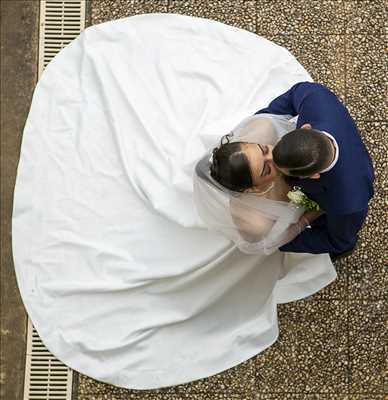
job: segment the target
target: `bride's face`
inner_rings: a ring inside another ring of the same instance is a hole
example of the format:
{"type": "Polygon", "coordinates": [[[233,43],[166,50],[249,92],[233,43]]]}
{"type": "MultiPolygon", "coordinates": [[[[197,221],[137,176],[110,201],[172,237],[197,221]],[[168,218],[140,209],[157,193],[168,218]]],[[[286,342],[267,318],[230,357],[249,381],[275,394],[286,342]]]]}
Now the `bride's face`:
{"type": "Polygon", "coordinates": [[[243,143],[241,146],[242,151],[245,153],[248,159],[252,177],[253,187],[245,191],[249,192],[260,192],[273,182],[279,173],[274,164],[272,154],[273,146],[269,145],[252,143],[243,143]]]}

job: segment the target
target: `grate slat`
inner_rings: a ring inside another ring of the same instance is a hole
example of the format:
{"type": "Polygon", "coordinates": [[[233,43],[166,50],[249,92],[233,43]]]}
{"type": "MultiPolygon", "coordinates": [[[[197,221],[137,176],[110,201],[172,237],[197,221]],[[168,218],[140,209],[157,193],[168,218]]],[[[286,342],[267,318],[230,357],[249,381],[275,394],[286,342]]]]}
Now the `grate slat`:
{"type": "Polygon", "coordinates": [[[41,0],[40,5],[40,30],[39,53],[39,65],[38,70],[40,75],[48,64],[55,56],[58,52],[78,36],[85,27],[85,0],[41,0]]]}
{"type": "Polygon", "coordinates": [[[48,400],[52,399],[63,400],[70,400],[72,393],[72,370],[54,357],[45,346],[41,340],[30,319],[28,321],[27,340],[26,367],[24,393],[24,400],[48,400]]]}

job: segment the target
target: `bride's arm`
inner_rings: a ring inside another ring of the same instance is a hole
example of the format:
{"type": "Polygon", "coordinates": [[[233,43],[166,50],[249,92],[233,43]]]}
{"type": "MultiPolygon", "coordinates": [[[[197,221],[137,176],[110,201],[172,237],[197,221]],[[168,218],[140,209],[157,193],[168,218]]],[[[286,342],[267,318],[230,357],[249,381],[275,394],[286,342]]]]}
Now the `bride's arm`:
{"type": "MultiPolygon", "coordinates": [[[[253,208],[249,208],[241,203],[238,199],[231,199],[230,204],[230,208],[233,221],[241,236],[245,241],[253,244],[261,241],[267,237],[276,222],[264,214],[253,208]]],[[[308,226],[316,219],[324,213],[323,211],[306,211],[295,224],[290,224],[284,233],[278,237],[272,239],[265,244],[270,248],[275,249],[293,240],[308,226]]]]}
{"type": "Polygon", "coordinates": [[[305,227],[310,225],[311,223],[325,213],[321,210],[319,211],[308,211],[303,214],[300,218],[298,222],[304,230],[305,227]]]}
{"type": "Polygon", "coordinates": [[[299,218],[298,222],[290,225],[287,230],[287,234],[282,242],[278,244],[277,248],[293,240],[309,226],[313,221],[325,213],[322,211],[307,211],[299,218]]]}
{"type": "Polygon", "coordinates": [[[230,204],[230,209],[232,218],[234,223],[243,239],[251,243],[257,242],[263,239],[270,231],[274,225],[274,221],[270,219],[258,211],[252,208],[243,207],[239,201],[235,199],[231,199],[230,204]]]}

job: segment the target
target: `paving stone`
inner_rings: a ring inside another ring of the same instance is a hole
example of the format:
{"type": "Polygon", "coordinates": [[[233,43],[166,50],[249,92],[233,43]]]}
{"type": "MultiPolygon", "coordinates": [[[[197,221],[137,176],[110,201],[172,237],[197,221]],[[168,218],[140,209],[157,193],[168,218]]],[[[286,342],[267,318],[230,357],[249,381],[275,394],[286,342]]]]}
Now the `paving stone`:
{"type": "Polygon", "coordinates": [[[375,185],[376,193],[381,196],[380,203],[384,204],[384,196],[388,194],[387,170],[386,169],[388,165],[388,144],[387,140],[388,132],[388,122],[386,121],[371,122],[363,121],[359,121],[357,124],[360,134],[365,144],[372,159],[376,176],[375,185]]]}
{"type": "Polygon", "coordinates": [[[290,51],[305,68],[310,74],[314,80],[327,86],[334,91],[341,101],[345,102],[345,40],[343,35],[330,35],[326,36],[322,35],[273,35],[269,34],[264,37],[284,47],[290,51]]]}
{"type": "Polygon", "coordinates": [[[371,202],[371,212],[367,217],[365,224],[358,235],[360,237],[358,246],[352,255],[347,259],[348,269],[348,291],[350,299],[380,299],[387,298],[388,277],[387,276],[387,252],[385,248],[387,241],[387,228],[384,228],[384,222],[386,219],[386,211],[373,209],[374,202],[371,202]],[[380,236],[378,232],[383,232],[380,236]]]}
{"type": "Polygon", "coordinates": [[[79,400],[82,398],[88,398],[87,396],[93,395],[98,396],[114,396],[119,398],[127,396],[130,399],[142,399],[146,396],[155,395],[157,394],[162,395],[168,395],[172,396],[180,394],[176,391],[177,386],[159,389],[151,390],[132,390],[119,387],[107,384],[93,379],[85,375],[80,374],[78,390],[79,400]]]}
{"type": "Polygon", "coordinates": [[[255,364],[254,359],[251,359],[233,368],[208,378],[204,379],[185,385],[181,385],[176,387],[178,391],[181,391],[189,393],[197,393],[226,392],[232,393],[241,392],[253,392],[255,387],[255,364]]]}
{"type": "Polygon", "coordinates": [[[318,292],[311,296],[311,299],[334,300],[346,300],[348,297],[348,270],[347,259],[335,260],[334,265],[337,272],[337,279],[329,285],[318,292]]]}
{"type": "Polygon", "coordinates": [[[375,189],[375,193],[369,205],[369,213],[365,223],[360,233],[360,237],[357,250],[349,257],[346,260],[348,275],[348,287],[350,299],[370,298],[380,299],[387,297],[388,279],[388,275],[386,270],[388,259],[387,245],[388,239],[388,228],[384,221],[386,221],[386,208],[388,204],[388,184],[387,173],[388,161],[387,122],[359,122],[358,125],[360,132],[371,156],[374,166],[376,179],[374,185],[375,189]]]}
{"type": "Polygon", "coordinates": [[[317,393],[346,393],[348,374],[347,306],[345,301],[332,301],[309,299],[279,306],[279,315],[280,337],[274,345],[256,357],[256,393],[283,393],[288,392],[312,394],[317,393]]]}
{"type": "MultiPolygon", "coordinates": [[[[283,400],[315,400],[319,399],[318,395],[314,394],[306,394],[284,393],[278,394],[264,393],[260,393],[256,394],[255,400],[277,400],[281,398],[283,400]]],[[[337,398],[331,398],[329,399],[325,394],[324,396],[326,397],[321,397],[320,400],[337,400],[337,398]]]]}
{"type": "Polygon", "coordinates": [[[149,391],[143,391],[129,390],[108,385],[94,380],[83,375],[80,376],[79,387],[79,393],[83,395],[92,394],[98,394],[131,395],[135,396],[139,394],[149,393],[153,394],[156,392],[162,394],[168,394],[175,395],[187,393],[200,394],[207,393],[220,392],[232,394],[235,393],[252,393],[254,389],[255,377],[255,364],[253,359],[251,359],[235,367],[213,376],[182,385],[177,385],[172,387],[149,391]]]}
{"type": "Polygon", "coordinates": [[[85,7],[85,27],[88,27],[92,25],[91,15],[92,13],[92,4],[93,0],[90,0],[86,2],[85,7]]]}
{"type": "MultiPolygon", "coordinates": [[[[364,394],[351,394],[344,397],[343,400],[387,400],[387,399],[384,395],[364,394]]],[[[341,400],[343,399],[339,399],[337,400],[341,400]]]]}
{"type": "Polygon", "coordinates": [[[346,35],[346,103],[351,114],[358,120],[388,120],[387,86],[388,64],[386,54],[386,48],[387,42],[386,37],[382,36],[358,35],[346,35]]]}
{"type": "Polygon", "coordinates": [[[91,0],[91,8],[90,23],[93,25],[134,15],[149,13],[160,13],[167,12],[168,0],[91,0]]]}
{"type": "Polygon", "coordinates": [[[137,393],[139,394],[123,395],[92,395],[93,394],[79,396],[77,400],[254,400],[254,396],[251,394],[246,394],[240,393],[236,394],[222,393],[191,394],[175,394],[149,393],[137,393]]]}
{"type": "Polygon", "coordinates": [[[279,34],[341,34],[345,33],[346,19],[344,4],[342,0],[279,0],[266,0],[264,1],[257,1],[257,33],[263,35],[270,34],[274,35],[279,34]]]}
{"type": "Polygon", "coordinates": [[[381,300],[377,301],[353,300],[349,302],[348,317],[349,315],[349,352],[350,362],[349,366],[350,370],[350,391],[356,393],[371,393],[382,394],[384,390],[384,374],[386,367],[385,363],[388,358],[387,345],[387,340],[388,334],[387,330],[386,317],[388,314],[388,309],[387,302],[381,300]]]}
{"type": "Polygon", "coordinates": [[[256,28],[256,6],[255,1],[247,0],[236,0],[232,1],[218,0],[206,1],[208,0],[191,0],[187,1],[179,0],[170,0],[169,7],[169,12],[211,19],[247,30],[254,32],[256,28]]]}
{"type": "Polygon", "coordinates": [[[385,34],[387,27],[387,6],[388,4],[386,0],[345,0],[344,7],[347,21],[346,28],[346,33],[359,34],[385,34]]]}
{"type": "Polygon", "coordinates": [[[383,395],[363,395],[333,394],[296,394],[292,393],[270,394],[262,394],[258,393],[260,394],[256,394],[255,400],[383,400],[383,395]]]}

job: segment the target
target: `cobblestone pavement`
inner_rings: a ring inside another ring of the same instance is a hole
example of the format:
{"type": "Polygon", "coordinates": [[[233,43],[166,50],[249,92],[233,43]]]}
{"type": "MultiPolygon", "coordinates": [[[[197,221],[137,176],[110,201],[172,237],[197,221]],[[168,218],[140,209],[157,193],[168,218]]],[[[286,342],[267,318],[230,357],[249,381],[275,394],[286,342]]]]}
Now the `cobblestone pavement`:
{"type": "Polygon", "coordinates": [[[346,105],[355,119],[374,162],[376,174],[375,194],[366,223],[362,230],[358,248],[352,255],[336,263],[339,278],[332,285],[308,299],[279,306],[280,337],[276,344],[261,354],[236,367],[215,376],[188,384],[152,391],[125,390],[97,382],[80,374],[78,400],[106,399],[177,400],[257,399],[264,400],[383,400],[388,391],[385,361],[387,357],[386,328],[387,302],[387,274],[384,270],[385,246],[387,242],[386,210],[388,181],[386,176],[388,147],[387,134],[387,65],[385,57],[387,5],[386,1],[323,0],[319,1],[301,0],[216,1],[196,0],[185,1],[171,0],[91,0],[88,21],[91,25],[140,13],[167,12],[210,18],[257,33],[289,49],[312,75],[314,79],[330,87],[346,105]]]}

